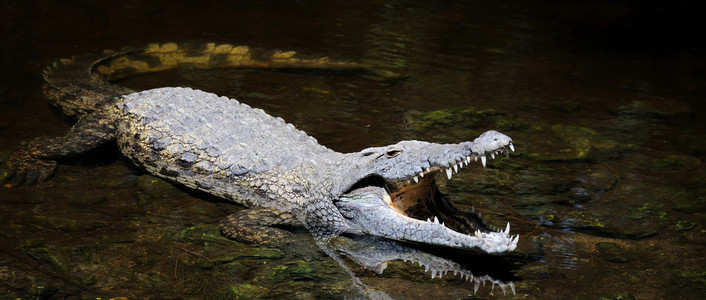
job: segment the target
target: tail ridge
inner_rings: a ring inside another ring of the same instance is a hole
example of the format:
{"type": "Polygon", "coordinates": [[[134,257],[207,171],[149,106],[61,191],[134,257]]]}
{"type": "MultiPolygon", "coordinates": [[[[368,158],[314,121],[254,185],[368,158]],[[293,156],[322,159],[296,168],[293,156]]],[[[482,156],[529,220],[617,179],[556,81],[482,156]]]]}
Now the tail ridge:
{"type": "Polygon", "coordinates": [[[61,59],[44,70],[44,78],[47,83],[44,90],[46,96],[67,115],[81,117],[118,96],[135,92],[127,88],[111,84],[111,81],[138,74],[160,72],[186,66],[202,69],[227,68],[284,68],[329,69],[363,69],[367,67],[362,64],[332,60],[327,57],[306,57],[294,51],[266,50],[244,46],[210,43],[193,45],[189,44],[165,43],[161,44],[150,44],[142,49],[126,49],[119,51],[106,50],[102,55],[89,54],[76,56],[70,59],[61,59]]]}

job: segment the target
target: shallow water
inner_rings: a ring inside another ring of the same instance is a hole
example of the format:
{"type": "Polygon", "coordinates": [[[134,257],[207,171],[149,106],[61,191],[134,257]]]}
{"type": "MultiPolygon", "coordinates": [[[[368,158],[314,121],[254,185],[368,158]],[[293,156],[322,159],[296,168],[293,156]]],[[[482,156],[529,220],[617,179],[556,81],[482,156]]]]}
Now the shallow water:
{"type": "MultiPolygon", "coordinates": [[[[5,159],[18,142],[41,135],[60,135],[71,123],[51,108],[41,93],[43,67],[62,57],[157,42],[205,41],[290,50],[368,64],[400,77],[389,82],[354,73],[257,70],[186,70],[133,77],[117,83],[136,89],[178,85],[190,86],[232,97],[287,120],[337,151],[353,151],[406,139],[452,142],[471,139],[487,129],[496,129],[513,137],[518,152],[490,162],[486,170],[476,165],[439,184],[460,207],[476,206],[493,225],[502,226],[510,220],[513,232],[521,235],[517,252],[495,262],[503,279],[515,281],[516,295],[485,286],[474,294],[472,285],[452,275],[433,279],[418,265],[393,261],[381,275],[347,263],[365,285],[396,298],[538,298],[549,299],[676,298],[693,299],[706,297],[706,266],[703,255],[706,238],[706,172],[703,164],[706,135],[703,114],[706,85],[704,36],[706,28],[696,10],[685,4],[587,3],[463,1],[439,4],[317,1],[252,3],[242,2],[197,3],[128,1],[112,7],[90,1],[33,3],[17,2],[3,4],[0,95],[0,159],[5,159]]],[[[84,298],[250,298],[255,297],[342,298],[354,292],[350,278],[334,261],[318,252],[307,232],[297,232],[297,248],[268,248],[225,242],[214,230],[220,218],[241,208],[169,184],[139,171],[109,145],[86,155],[64,160],[51,180],[36,186],[0,189],[0,291],[13,297],[84,298]]],[[[444,256],[469,266],[484,265],[488,257],[445,252],[444,256]]]]}

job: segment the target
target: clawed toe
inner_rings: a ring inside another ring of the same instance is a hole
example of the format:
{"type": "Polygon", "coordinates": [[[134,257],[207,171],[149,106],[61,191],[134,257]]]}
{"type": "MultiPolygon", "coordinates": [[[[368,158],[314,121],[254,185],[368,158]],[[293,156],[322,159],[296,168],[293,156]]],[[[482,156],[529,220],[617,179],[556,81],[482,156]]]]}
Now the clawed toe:
{"type": "Polygon", "coordinates": [[[36,183],[41,183],[47,180],[53,173],[57,165],[56,161],[42,160],[26,155],[19,154],[12,157],[7,161],[8,174],[7,178],[9,182],[9,186],[30,185],[36,183]]]}

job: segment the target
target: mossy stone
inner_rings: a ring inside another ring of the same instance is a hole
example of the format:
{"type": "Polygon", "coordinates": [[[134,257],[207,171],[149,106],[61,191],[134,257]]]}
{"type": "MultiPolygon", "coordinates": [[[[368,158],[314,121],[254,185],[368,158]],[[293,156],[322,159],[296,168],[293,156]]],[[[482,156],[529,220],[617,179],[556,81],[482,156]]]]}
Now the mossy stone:
{"type": "Polygon", "coordinates": [[[614,243],[610,242],[599,242],[595,244],[595,248],[603,259],[606,261],[616,263],[625,263],[631,261],[624,253],[620,246],[614,243]]]}
{"type": "Polygon", "coordinates": [[[687,231],[692,229],[695,228],[697,224],[695,222],[683,220],[680,220],[675,224],[674,229],[676,231],[687,231]]]}
{"type": "Polygon", "coordinates": [[[247,299],[260,298],[267,295],[270,290],[265,287],[249,284],[239,284],[231,286],[231,290],[234,295],[238,298],[247,299]]]}

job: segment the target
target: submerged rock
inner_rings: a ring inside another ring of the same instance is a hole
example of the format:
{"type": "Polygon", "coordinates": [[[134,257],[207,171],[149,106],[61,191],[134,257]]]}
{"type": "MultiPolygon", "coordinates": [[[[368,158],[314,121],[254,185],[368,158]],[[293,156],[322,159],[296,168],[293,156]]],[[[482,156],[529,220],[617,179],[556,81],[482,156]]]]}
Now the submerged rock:
{"type": "Polygon", "coordinates": [[[609,262],[618,263],[625,263],[630,261],[631,259],[626,256],[624,252],[619,245],[611,242],[599,242],[595,244],[595,248],[603,259],[609,262]]]}
{"type": "Polygon", "coordinates": [[[624,114],[635,115],[643,117],[660,118],[677,118],[687,116],[693,113],[693,110],[688,103],[672,99],[638,99],[618,108],[618,114],[624,114]]]}
{"type": "Polygon", "coordinates": [[[432,134],[436,140],[454,140],[454,141],[467,139],[472,136],[476,136],[484,131],[484,128],[492,128],[499,131],[506,131],[526,127],[523,123],[507,116],[506,113],[492,109],[480,109],[470,106],[466,108],[451,108],[436,110],[428,112],[411,111],[405,112],[405,119],[410,129],[420,134],[432,134]]]}
{"type": "Polygon", "coordinates": [[[692,229],[695,228],[697,224],[695,222],[683,220],[680,220],[675,224],[674,229],[676,231],[687,231],[692,229]]]}
{"type": "MultiPolygon", "coordinates": [[[[531,145],[527,151],[529,152],[529,157],[542,161],[572,161],[589,160],[599,157],[611,156],[613,152],[625,150],[620,148],[619,144],[602,136],[596,131],[587,127],[560,125],[556,124],[548,127],[542,126],[534,126],[535,131],[530,134],[525,142],[531,145]]],[[[629,147],[629,145],[621,145],[622,148],[629,147]]]]}
{"type": "Polygon", "coordinates": [[[2,295],[3,299],[21,299],[25,298],[30,299],[43,299],[47,298],[53,293],[55,289],[51,287],[48,279],[42,278],[44,274],[31,274],[31,273],[11,268],[7,266],[0,266],[0,292],[2,295]]]}
{"type": "Polygon", "coordinates": [[[237,284],[232,286],[231,285],[231,290],[234,295],[238,298],[249,299],[260,298],[267,295],[269,289],[261,286],[249,284],[237,284]]]}

